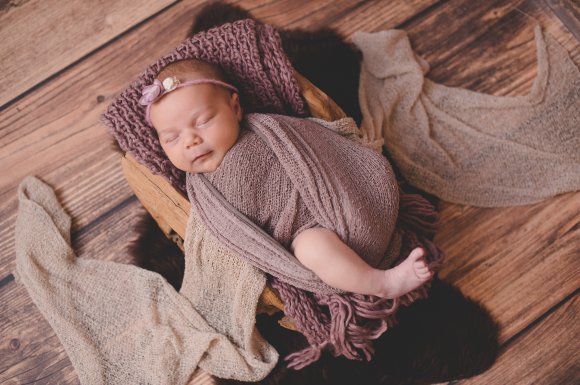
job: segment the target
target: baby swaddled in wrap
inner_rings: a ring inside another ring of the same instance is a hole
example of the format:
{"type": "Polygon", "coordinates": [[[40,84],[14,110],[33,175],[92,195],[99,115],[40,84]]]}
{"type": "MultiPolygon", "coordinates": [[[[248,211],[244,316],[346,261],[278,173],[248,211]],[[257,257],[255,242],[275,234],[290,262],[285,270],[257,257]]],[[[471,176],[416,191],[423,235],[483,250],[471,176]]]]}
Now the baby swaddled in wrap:
{"type": "Polygon", "coordinates": [[[340,292],[336,288],[326,285],[289,252],[293,242],[301,232],[313,228],[322,228],[331,230],[371,266],[384,270],[392,266],[393,260],[399,253],[400,241],[394,231],[399,201],[398,187],[391,168],[383,156],[333,132],[313,120],[266,114],[247,114],[238,142],[229,150],[221,164],[214,172],[187,175],[188,192],[194,206],[223,242],[249,258],[263,270],[297,287],[314,292],[340,292]],[[260,228],[276,240],[280,245],[269,241],[260,228]],[[251,220],[246,222],[242,215],[251,220]]]}
{"type": "MultiPolygon", "coordinates": [[[[336,322],[338,313],[353,311],[358,316],[379,320],[379,326],[370,333],[375,338],[385,330],[399,298],[405,297],[409,303],[433,274],[418,246],[405,259],[401,247],[401,232],[395,231],[399,206],[399,188],[389,163],[382,155],[356,142],[356,127],[351,119],[325,124],[353,138],[346,138],[323,126],[320,121],[265,114],[247,114],[242,132],[239,127],[242,116],[237,90],[217,67],[203,61],[190,59],[174,62],[160,71],[153,83],[143,87],[140,103],[146,107],[146,120],[156,131],[162,148],[173,165],[187,173],[187,191],[194,210],[219,240],[233,251],[273,277],[272,284],[276,287],[276,279],[316,295],[328,295],[328,299],[314,298],[314,302],[339,301],[339,306],[329,304],[331,322],[324,321],[325,314],[318,310],[316,324],[331,329],[341,324],[336,322]]],[[[354,339],[342,344],[332,341],[332,335],[345,335],[345,331],[327,330],[325,340],[308,339],[312,346],[292,358],[294,367],[300,367],[316,359],[323,347],[330,345],[334,354],[342,354],[350,358],[359,358],[354,348],[360,348],[370,359],[369,334],[366,328],[362,343],[354,339]]]]}

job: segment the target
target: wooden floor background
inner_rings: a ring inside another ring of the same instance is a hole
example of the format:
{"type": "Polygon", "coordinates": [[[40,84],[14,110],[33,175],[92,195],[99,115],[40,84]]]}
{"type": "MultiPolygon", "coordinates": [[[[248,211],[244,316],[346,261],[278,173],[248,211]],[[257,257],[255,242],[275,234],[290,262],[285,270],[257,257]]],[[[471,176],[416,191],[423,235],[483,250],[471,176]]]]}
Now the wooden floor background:
{"type": "MultiPolygon", "coordinates": [[[[14,282],[14,226],[17,209],[16,188],[25,175],[35,174],[53,186],[74,222],[73,244],[80,257],[129,262],[123,249],[135,234],[130,230],[143,209],[122,176],[119,155],[112,150],[105,128],[97,120],[109,102],[149,64],[183,40],[202,1],[30,0],[0,0],[0,323],[0,384],[79,384],[78,378],[59,340],[30,299],[24,287],[14,282]]],[[[564,194],[535,205],[490,209],[442,203],[442,225],[436,240],[448,257],[441,278],[460,287],[465,294],[484,303],[501,324],[501,354],[495,365],[483,375],[453,384],[580,384],[578,301],[580,277],[580,192],[564,194]]],[[[348,38],[356,30],[373,31],[394,28],[406,29],[417,52],[431,63],[430,78],[438,82],[495,95],[526,95],[536,75],[536,55],[533,28],[538,22],[566,48],[580,66],[580,6],[576,0],[493,0],[485,1],[455,0],[373,1],[341,0],[243,0],[234,2],[251,11],[256,17],[280,27],[334,27],[348,38]]],[[[210,383],[209,377],[199,371],[192,383],[210,383]]]]}

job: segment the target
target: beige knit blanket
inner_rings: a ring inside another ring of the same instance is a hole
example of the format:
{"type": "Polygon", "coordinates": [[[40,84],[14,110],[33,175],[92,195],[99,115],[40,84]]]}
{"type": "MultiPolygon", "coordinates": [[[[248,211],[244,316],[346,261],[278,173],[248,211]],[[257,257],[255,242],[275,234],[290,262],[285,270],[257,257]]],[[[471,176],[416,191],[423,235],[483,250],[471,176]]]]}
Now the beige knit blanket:
{"type": "Polygon", "coordinates": [[[257,301],[265,285],[265,276],[242,259],[231,255],[222,247],[194,216],[190,216],[185,239],[185,278],[179,293],[161,275],[130,265],[108,261],[78,258],[71,247],[71,219],[59,203],[52,189],[35,177],[29,176],[22,181],[18,189],[19,206],[16,227],[16,281],[24,284],[32,299],[54,330],[65,348],[82,384],[91,385],[126,385],[130,384],[173,385],[186,384],[198,366],[215,376],[246,381],[259,381],[270,372],[278,360],[278,353],[259,334],[254,327],[257,301]]]}
{"type": "Polygon", "coordinates": [[[384,141],[384,145],[405,178],[409,183],[450,202],[488,207],[530,204],[558,194],[580,189],[580,71],[565,49],[537,26],[535,30],[538,70],[531,91],[525,96],[495,96],[437,84],[425,77],[429,70],[429,64],[413,52],[407,34],[400,30],[390,30],[373,33],[356,32],[351,38],[363,53],[359,95],[363,117],[362,130],[366,139],[372,141],[384,141]]]}

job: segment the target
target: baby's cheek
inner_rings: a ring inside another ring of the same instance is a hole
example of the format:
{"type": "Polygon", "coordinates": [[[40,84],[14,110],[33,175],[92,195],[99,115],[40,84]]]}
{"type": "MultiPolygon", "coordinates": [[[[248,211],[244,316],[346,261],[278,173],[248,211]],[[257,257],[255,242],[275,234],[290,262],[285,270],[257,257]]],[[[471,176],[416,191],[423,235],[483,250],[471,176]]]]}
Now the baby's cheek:
{"type": "Polygon", "coordinates": [[[178,167],[180,167],[183,162],[182,161],[182,156],[174,151],[174,150],[170,148],[167,148],[163,150],[171,163],[178,167]]]}

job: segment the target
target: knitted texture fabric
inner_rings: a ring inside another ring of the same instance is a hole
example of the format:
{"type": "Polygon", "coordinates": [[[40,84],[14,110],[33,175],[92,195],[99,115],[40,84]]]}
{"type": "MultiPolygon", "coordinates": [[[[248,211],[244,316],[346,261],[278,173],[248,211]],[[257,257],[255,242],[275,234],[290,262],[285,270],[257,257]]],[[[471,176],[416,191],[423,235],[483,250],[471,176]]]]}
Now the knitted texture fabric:
{"type": "Polygon", "coordinates": [[[363,54],[359,94],[363,116],[362,129],[365,137],[371,140],[384,140],[384,145],[404,177],[409,183],[446,201],[477,206],[494,207],[529,204],[563,193],[580,189],[580,113],[580,71],[568,54],[549,34],[543,34],[539,25],[535,27],[535,39],[537,50],[537,76],[529,93],[524,96],[496,96],[440,85],[424,77],[429,71],[429,64],[413,52],[407,34],[400,30],[391,30],[374,33],[357,32],[351,37],[363,54]]]}
{"type": "MultiPolygon", "coordinates": [[[[371,340],[378,338],[391,322],[398,303],[402,300],[406,304],[425,294],[425,286],[394,300],[343,292],[329,286],[296,259],[285,247],[300,230],[315,226],[330,229],[368,263],[377,268],[386,269],[403,261],[408,254],[401,253],[401,237],[405,230],[395,231],[399,208],[399,187],[388,161],[379,153],[348,138],[358,136],[358,130],[352,118],[335,122],[342,135],[330,129],[333,124],[322,125],[313,120],[276,115],[248,114],[245,118],[245,126],[248,130],[230,150],[216,171],[203,174],[187,174],[187,189],[193,213],[201,218],[217,239],[238,255],[272,276],[274,285],[287,305],[285,313],[296,320],[299,330],[309,338],[312,346],[290,357],[290,367],[301,368],[317,359],[322,348],[328,346],[333,353],[355,359],[364,354],[366,359],[370,359],[372,352],[371,340]],[[302,297],[307,305],[297,302],[302,297]],[[369,321],[374,321],[375,325],[369,327],[369,321]]],[[[437,272],[443,254],[430,242],[424,242],[430,268],[437,272]]],[[[407,237],[405,250],[417,246],[407,237]]],[[[405,197],[406,217],[409,218],[409,197],[405,197]]],[[[423,206],[429,212],[428,203],[419,201],[423,206]]]]}
{"type": "Polygon", "coordinates": [[[242,121],[240,136],[232,148],[226,153],[225,158],[215,172],[204,173],[203,176],[222,194],[226,201],[248,218],[269,233],[283,246],[288,249],[291,242],[297,234],[304,230],[318,225],[314,217],[299,195],[299,191],[290,180],[276,156],[257,134],[245,127],[248,118],[256,114],[251,114],[242,121]]]}
{"type": "Polygon", "coordinates": [[[133,155],[135,159],[149,168],[153,173],[165,176],[173,186],[185,193],[185,174],[171,163],[164,153],[156,136],[154,128],[147,123],[145,115],[145,107],[138,103],[143,86],[152,84],[157,74],[162,68],[175,61],[191,58],[197,58],[220,66],[240,91],[240,102],[245,112],[267,112],[301,116],[305,116],[305,104],[300,95],[299,87],[293,75],[293,69],[282,48],[278,32],[270,25],[257,24],[253,19],[245,19],[213,28],[205,32],[201,32],[187,39],[175,49],[152,64],[132,84],[113,100],[103,115],[102,120],[123,150],[133,155]]]}
{"type": "MultiPolygon", "coordinates": [[[[311,120],[280,115],[253,114],[245,115],[245,126],[248,131],[227,153],[219,167],[212,173],[187,174],[187,192],[195,212],[206,224],[220,241],[267,273],[300,289],[328,294],[341,291],[327,285],[310,270],[301,264],[287,249],[293,237],[305,227],[322,227],[331,230],[369,264],[374,267],[384,269],[391,267],[393,255],[398,257],[400,241],[396,250],[389,250],[399,208],[399,193],[396,179],[387,159],[381,154],[356,143],[311,120]],[[298,227],[294,232],[287,231],[293,227],[298,227]],[[269,235],[264,241],[264,231],[269,235]]],[[[350,119],[345,119],[355,130],[357,125],[350,119]]]]}
{"type": "Polygon", "coordinates": [[[29,176],[22,181],[18,189],[19,206],[16,224],[16,280],[25,286],[29,294],[64,346],[82,385],[115,385],[138,384],[177,385],[188,383],[197,366],[218,377],[249,381],[260,381],[272,370],[278,359],[277,351],[263,339],[255,328],[255,316],[258,299],[266,283],[265,275],[241,259],[228,253],[194,216],[190,216],[185,242],[186,270],[181,291],[177,292],[161,275],[132,265],[77,257],[71,247],[71,219],[61,206],[51,188],[37,178],[29,176]],[[222,262],[229,265],[232,269],[223,269],[222,262]]]}

